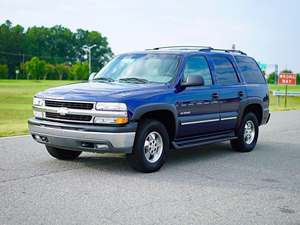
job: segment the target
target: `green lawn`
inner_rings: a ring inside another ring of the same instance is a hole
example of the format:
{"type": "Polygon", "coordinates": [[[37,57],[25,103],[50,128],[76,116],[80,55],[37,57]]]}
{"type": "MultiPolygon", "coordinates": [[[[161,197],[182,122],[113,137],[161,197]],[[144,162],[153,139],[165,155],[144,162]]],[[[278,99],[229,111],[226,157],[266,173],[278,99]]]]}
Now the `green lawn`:
{"type": "MultiPolygon", "coordinates": [[[[280,111],[289,110],[300,109],[300,97],[288,97],[287,100],[287,108],[284,107],[284,96],[280,96],[279,99],[279,105],[278,102],[278,97],[274,97],[271,93],[270,98],[270,107],[271,111],[280,111]]],[[[270,92],[272,93],[273,90],[285,91],[285,85],[269,85],[270,92]]],[[[288,91],[299,91],[300,93],[300,85],[295,85],[297,86],[288,86],[288,91]]]]}
{"type": "Polygon", "coordinates": [[[28,118],[32,116],[32,99],[35,93],[48,88],[68,84],[73,82],[71,81],[38,81],[16,80],[0,80],[0,137],[27,134],[28,132],[27,126],[27,122],[28,118]]]}
{"type": "MultiPolygon", "coordinates": [[[[32,116],[32,99],[34,94],[42,90],[52,87],[59,86],[71,83],[74,83],[74,81],[42,81],[12,80],[0,80],[0,137],[26,134],[28,133],[27,124],[27,119],[32,116]]],[[[271,111],[278,111],[296,109],[300,109],[300,97],[288,97],[288,106],[286,110],[284,107],[284,97],[280,97],[280,106],[277,105],[277,98],[271,95],[270,101],[270,105],[271,111]]],[[[284,90],[284,86],[270,85],[270,90],[284,90]]],[[[300,91],[300,85],[291,87],[287,90],[300,91]]]]}

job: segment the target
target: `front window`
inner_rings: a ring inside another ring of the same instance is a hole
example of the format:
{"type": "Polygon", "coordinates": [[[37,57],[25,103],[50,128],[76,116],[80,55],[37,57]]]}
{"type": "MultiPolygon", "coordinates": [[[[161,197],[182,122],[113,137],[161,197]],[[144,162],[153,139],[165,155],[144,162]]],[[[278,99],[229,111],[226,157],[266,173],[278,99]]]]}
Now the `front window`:
{"type": "Polygon", "coordinates": [[[192,56],[188,58],[185,65],[184,74],[184,80],[185,82],[188,76],[202,76],[202,77],[204,81],[204,86],[208,86],[212,85],[212,80],[210,71],[206,58],[202,56],[192,56]]]}
{"type": "Polygon", "coordinates": [[[98,73],[93,80],[105,81],[110,82],[121,82],[146,83],[150,82],[157,83],[166,83],[170,81],[175,78],[177,69],[179,62],[179,56],[175,55],[167,54],[130,54],[126,55],[122,55],[115,58],[102,69],[98,73]]]}

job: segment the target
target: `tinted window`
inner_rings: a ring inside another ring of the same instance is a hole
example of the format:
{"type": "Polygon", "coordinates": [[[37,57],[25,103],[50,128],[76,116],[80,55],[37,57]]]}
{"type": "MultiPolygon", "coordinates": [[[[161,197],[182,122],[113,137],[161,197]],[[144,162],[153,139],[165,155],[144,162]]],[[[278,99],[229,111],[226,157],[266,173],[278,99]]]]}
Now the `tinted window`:
{"type": "Polygon", "coordinates": [[[184,81],[186,81],[186,78],[189,76],[202,76],[204,80],[204,85],[207,86],[211,85],[212,83],[211,74],[208,65],[207,60],[202,56],[192,56],[187,59],[184,71],[184,81]]]}
{"type": "Polygon", "coordinates": [[[231,62],[226,57],[218,56],[213,56],[212,58],[215,66],[217,82],[222,85],[231,85],[238,84],[239,82],[237,75],[233,66],[231,62]]]}
{"type": "Polygon", "coordinates": [[[246,82],[252,84],[264,84],[265,82],[265,80],[258,66],[255,61],[252,58],[246,57],[237,56],[235,57],[241,73],[245,79],[246,82]]]}

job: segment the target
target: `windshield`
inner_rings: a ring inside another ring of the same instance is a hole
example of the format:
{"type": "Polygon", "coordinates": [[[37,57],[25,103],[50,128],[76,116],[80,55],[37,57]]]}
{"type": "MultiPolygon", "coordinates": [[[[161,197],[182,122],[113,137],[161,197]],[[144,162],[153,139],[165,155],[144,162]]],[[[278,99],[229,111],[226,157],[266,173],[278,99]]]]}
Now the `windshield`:
{"type": "Polygon", "coordinates": [[[122,55],[115,58],[110,62],[102,69],[98,72],[94,79],[99,81],[106,82],[117,82],[140,83],[145,83],[149,82],[160,83],[166,83],[171,81],[175,77],[177,68],[179,61],[179,56],[175,55],[165,54],[130,54],[126,55],[122,55]]]}

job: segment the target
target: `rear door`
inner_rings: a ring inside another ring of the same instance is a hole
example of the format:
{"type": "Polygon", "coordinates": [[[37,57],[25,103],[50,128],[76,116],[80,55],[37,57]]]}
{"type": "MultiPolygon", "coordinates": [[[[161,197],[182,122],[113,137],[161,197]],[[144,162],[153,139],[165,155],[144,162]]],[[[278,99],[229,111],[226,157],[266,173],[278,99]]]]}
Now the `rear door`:
{"type": "Polygon", "coordinates": [[[183,73],[183,81],[189,76],[202,76],[204,80],[204,86],[187,87],[183,90],[177,93],[176,99],[177,99],[176,105],[178,116],[180,123],[178,136],[179,138],[184,137],[194,136],[204,134],[208,134],[217,130],[219,126],[219,110],[218,101],[216,97],[218,94],[218,89],[214,86],[211,74],[211,70],[209,66],[208,62],[205,56],[201,55],[190,55],[185,60],[185,65],[183,73]]]}
{"type": "Polygon", "coordinates": [[[237,70],[234,65],[233,57],[230,57],[226,55],[215,55],[210,57],[212,61],[214,66],[214,71],[217,85],[219,89],[219,93],[220,115],[220,130],[230,130],[235,128],[240,111],[240,105],[241,101],[245,98],[245,87],[242,83],[240,78],[238,75],[237,70]]]}

